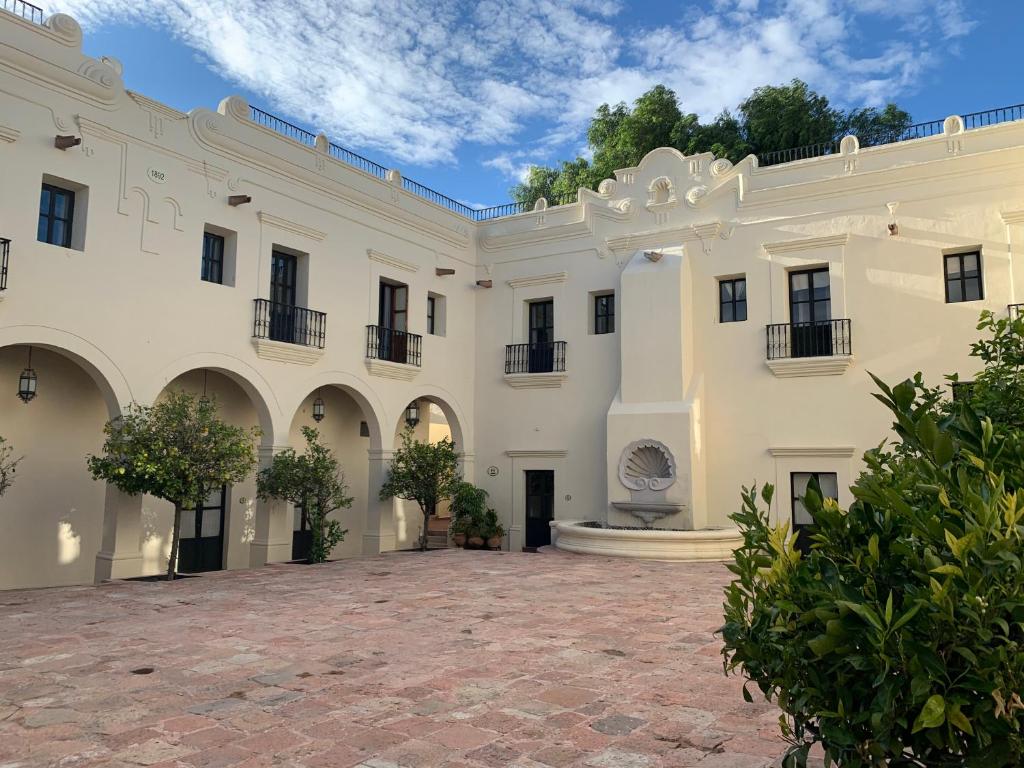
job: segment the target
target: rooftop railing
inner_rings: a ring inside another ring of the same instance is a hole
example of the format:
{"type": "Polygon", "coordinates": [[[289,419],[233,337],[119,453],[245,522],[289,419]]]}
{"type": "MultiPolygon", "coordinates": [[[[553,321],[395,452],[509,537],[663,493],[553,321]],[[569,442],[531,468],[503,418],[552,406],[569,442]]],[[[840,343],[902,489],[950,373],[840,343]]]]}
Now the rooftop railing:
{"type": "Polygon", "coordinates": [[[44,24],[44,10],[23,0],[0,0],[0,9],[10,13],[33,23],[40,25],[44,24]]]}

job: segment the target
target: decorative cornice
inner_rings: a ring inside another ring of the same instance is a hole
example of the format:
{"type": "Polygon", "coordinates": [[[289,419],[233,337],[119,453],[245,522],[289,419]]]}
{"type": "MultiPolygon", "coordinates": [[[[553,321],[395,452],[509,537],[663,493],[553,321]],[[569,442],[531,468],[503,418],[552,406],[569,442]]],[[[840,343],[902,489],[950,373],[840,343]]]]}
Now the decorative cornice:
{"type": "Polygon", "coordinates": [[[1020,210],[1016,211],[1007,211],[1001,213],[1001,217],[1004,223],[1008,225],[1013,224],[1019,224],[1024,223],[1024,210],[1020,210]]]}
{"type": "Polygon", "coordinates": [[[769,255],[773,255],[847,245],[849,238],[849,234],[840,234],[768,243],[764,243],[762,247],[769,255]]]}
{"type": "Polygon", "coordinates": [[[567,449],[523,449],[521,450],[506,450],[505,455],[512,458],[563,458],[567,456],[567,449]]]}
{"type": "Polygon", "coordinates": [[[367,358],[365,361],[366,368],[371,375],[386,378],[403,381],[411,381],[417,377],[421,371],[421,367],[405,364],[397,363],[376,359],[367,358]]]}
{"type": "Polygon", "coordinates": [[[130,90],[126,90],[129,97],[145,110],[159,114],[164,117],[175,120],[184,120],[188,118],[187,113],[176,110],[162,103],[149,98],[139,93],[130,90]]]}
{"type": "Polygon", "coordinates": [[[397,258],[371,248],[367,250],[367,254],[370,260],[374,261],[402,270],[410,272],[417,272],[420,265],[397,258]]]}
{"type": "Polygon", "coordinates": [[[10,143],[16,142],[20,135],[20,131],[10,126],[0,125],[0,141],[10,143]]]}
{"type": "Polygon", "coordinates": [[[768,453],[774,457],[811,458],[817,457],[824,458],[851,458],[855,452],[855,446],[774,446],[768,448],[768,453]]]}
{"type": "Polygon", "coordinates": [[[721,222],[716,221],[702,224],[672,227],[643,231],[614,237],[606,238],[606,245],[613,252],[619,253],[647,249],[668,244],[675,244],[696,241],[703,242],[709,238],[720,237],[723,229],[721,222]]]}
{"type": "Polygon", "coordinates": [[[504,377],[506,383],[513,388],[520,389],[560,388],[567,377],[567,373],[563,372],[554,372],[552,373],[536,373],[506,374],[504,377]]]}
{"type": "Polygon", "coordinates": [[[326,238],[326,233],[268,213],[262,210],[257,212],[257,217],[261,224],[267,225],[318,241],[322,241],[326,238]]]}
{"type": "Polygon", "coordinates": [[[767,360],[766,364],[771,370],[774,375],[780,378],[788,378],[812,376],[842,375],[852,365],[854,359],[852,355],[842,355],[840,356],[794,358],[767,360]]]}
{"type": "Polygon", "coordinates": [[[566,282],[568,279],[568,271],[561,271],[561,272],[517,278],[506,281],[508,286],[514,289],[524,287],[566,282]]]}
{"type": "Polygon", "coordinates": [[[305,365],[312,365],[322,358],[325,350],[318,348],[265,339],[254,338],[252,342],[258,356],[263,359],[305,365]]]}

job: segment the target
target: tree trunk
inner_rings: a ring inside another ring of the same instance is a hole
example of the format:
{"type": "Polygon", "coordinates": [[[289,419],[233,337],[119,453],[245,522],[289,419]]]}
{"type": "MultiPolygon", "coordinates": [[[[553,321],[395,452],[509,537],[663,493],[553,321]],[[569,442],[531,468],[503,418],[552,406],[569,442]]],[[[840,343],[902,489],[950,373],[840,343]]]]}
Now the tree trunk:
{"type": "Polygon", "coordinates": [[[171,548],[168,561],[167,576],[168,581],[175,579],[175,569],[178,556],[182,507],[180,503],[175,503],[174,508],[174,516],[171,537],[171,548]]]}
{"type": "Polygon", "coordinates": [[[421,551],[426,551],[428,547],[428,530],[430,515],[429,509],[424,511],[424,520],[421,539],[421,551]]]}

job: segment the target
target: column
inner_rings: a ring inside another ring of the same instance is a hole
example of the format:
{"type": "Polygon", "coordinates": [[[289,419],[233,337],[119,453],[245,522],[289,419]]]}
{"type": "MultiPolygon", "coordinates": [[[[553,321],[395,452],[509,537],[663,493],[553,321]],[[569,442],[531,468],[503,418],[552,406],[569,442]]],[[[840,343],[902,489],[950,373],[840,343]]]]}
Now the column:
{"type": "Polygon", "coordinates": [[[363,554],[377,554],[394,550],[396,546],[396,538],[394,526],[394,500],[381,501],[379,497],[380,490],[387,478],[391,459],[394,454],[394,450],[368,450],[369,460],[367,514],[363,537],[363,554]]]}
{"type": "Polygon", "coordinates": [[[125,494],[109,483],[106,490],[101,544],[101,548],[96,555],[94,577],[96,583],[106,580],[128,578],[142,575],[141,530],[142,496],[125,494]]]}
{"type": "MultiPolygon", "coordinates": [[[[250,567],[257,567],[274,562],[285,562],[291,560],[293,519],[293,505],[280,499],[256,500],[256,505],[254,531],[250,552],[250,567]]],[[[270,466],[274,456],[290,446],[284,445],[265,445],[259,447],[259,470],[270,466]]]]}

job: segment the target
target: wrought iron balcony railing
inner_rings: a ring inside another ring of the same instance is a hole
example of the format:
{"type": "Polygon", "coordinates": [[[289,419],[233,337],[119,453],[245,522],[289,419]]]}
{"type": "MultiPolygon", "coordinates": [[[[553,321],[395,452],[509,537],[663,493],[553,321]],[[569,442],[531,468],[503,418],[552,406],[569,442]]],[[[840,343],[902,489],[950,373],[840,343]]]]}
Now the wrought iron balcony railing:
{"type": "Polygon", "coordinates": [[[422,336],[402,331],[370,324],[367,328],[367,345],[366,358],[375,359],[408,365],[421,366],[422,358],[422,336]]]}
{"type": "Polygon", "coordinates": [[[8,266],[10,243],[10,239],[0,238],[0,291],[5,290],[7,286],[8,266]]]}
{"type": "Polygon", "coordinates": [[[44,22],[44,10],[23,0],[0,0],[0,10],[3,10],[35,24],[42,25],[44,22]]]}
{"type": "Polygon", "coordinates": [[[848,355],[852,354],[851,320],[847,319],[834,319],[832,320],[802,323],[774,324],[768,325],[766,333],[767,345],[767,360],[781,359],[848,355]]]}
{"type": "Polygon", "coordinates": [[[541,373],[564,372],[566,363],[566,341],[556,341],[554,342],[515,344],[506,346],[505,369],[505,374],[541,373]]]}
{"type": "Polygon", "coordinates": [[[324,349],[326,336],[326,313],[286,304],[276,303],[266,299],[254,299],[255,307],[253,337],[324,349]]]}

